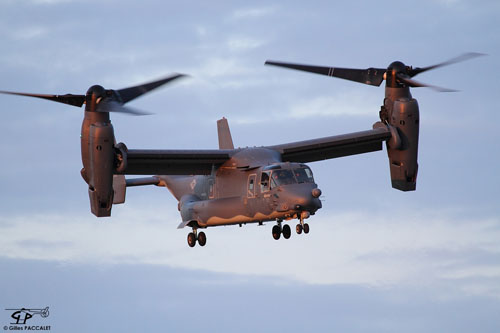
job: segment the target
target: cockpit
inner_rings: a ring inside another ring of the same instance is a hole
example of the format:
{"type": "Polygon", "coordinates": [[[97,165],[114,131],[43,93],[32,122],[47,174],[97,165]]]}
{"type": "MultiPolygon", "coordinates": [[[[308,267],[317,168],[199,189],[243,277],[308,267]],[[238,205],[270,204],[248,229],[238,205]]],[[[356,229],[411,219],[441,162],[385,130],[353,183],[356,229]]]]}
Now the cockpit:
{"type": "Polygon", "coordinates": [[[261,185],[261,192],[265,192],[276,187],[284,185],[306,183],[314,183],[314,181],[311,169],[307,166],[303,164],[289,163],[284,163],[282,164],[275,164],[264,167],[262,169],[260,187],[261,185]]]}

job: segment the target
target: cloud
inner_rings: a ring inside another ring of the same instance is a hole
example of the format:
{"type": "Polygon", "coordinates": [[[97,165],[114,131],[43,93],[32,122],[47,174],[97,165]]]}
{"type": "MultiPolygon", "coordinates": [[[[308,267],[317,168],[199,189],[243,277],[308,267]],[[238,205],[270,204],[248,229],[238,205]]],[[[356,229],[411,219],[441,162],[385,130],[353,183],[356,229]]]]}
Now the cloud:
{"type": "Polygon", "coordinates": [[[232,20],[251,19],[255,19],[259,18],[273,14],[276,10],[276,7],[262,7],[258,8],[251,8],[239,9],[233,12],[231,16],[232,20]]]}
{"type": "Polygon", "coordinates": [[[458,5],[462,3],[462,1],[460,0],[437,0],[437,2],[450,7],[458,5]]]}
{"type": "Polygon", "coordinates": [[[364,94],[358,91],[352,90],[345,93],[339,94],[335,94],[335,96],[319,96],[311,98],[299,100],[290,106],[290,110],[289,115],[293,118],[299,119],[318,116],[321,117],[332,117],[348,115],[349,116],[363,116],[367,115],[372,116],[378,114],[376,107],[380,102],[380,94],[364,94]],[[375,107],[367,108],[365,105],[372,105],[375,107]]]}
{"type": "MultiPolygon", "coordinates": [[[[180,84],[188,86],[194,90],[198,89],[204,93],[209,90],[211,95],[206,97],[220,99],[222,95],[217,95],[214,90],[231,90],[247,88],[251,87],[258,88],[266,86],[267,82],[265,76],[259,74],[263,72],[263,68],[256,68],[250,65],[243,59],[236,57],[213,56],[209,58],[205,59],[196,66],[183,68],[179,72],[188,73],[195,73],[189,80],[185,80],[180,84]]],[[[231,99],[233,96],[224,96],[225,100],[231,99]]],[[[245,91],[245,96],[249,93],[245,91]]]]}
{"type": "Polygon", "coordinates": [[[49,29],[45,27],[39,26],[27,26],[29,27],[24,27],[10,32],[10,37],[15,40],[29,40],[38,38],[46,36],[49,34],[49,29]]]}
{"type": "Polygon", "coordinates": [[[244,65],[241,61],[236,58],[213,57],[208,59],[196,70],[197,76],[205,76],[211,78],[225,77],[239,75],[244,75],[250,72],[250,68],[244,65]]]}
{"type": "Polygon", "coordinates": [[[207,229],[208,243],[205,248],[188,248],[185,240],[188,229],[177,230],[178,213],[170,209],[120,206],[116,208],[112,219],[97,219],[91,216],[28,215],[11,219],[0,218],[0,227],[4,240],[0,245],[0,253],[6,258],[49,260],[82,263],[126,263],[164,265],[171,267],[258,276],[270,276],[295,280],[310,284],[355,284],[380,287],[398,285],[422,286],[449,283],[454,293],[477,293],[500,298],[500,290],[496,286],[500,280],[500,268],[495,260],[477,262],[478,257],[500,258],[500,221],[491,219],[458,222],[431,212],[422,212],[417,216],[409,217],[402,213],[391,213],[391,218],[366,212],[348,212],[326,216],[316,216],[309,221],[312,232],[308,235],[293,235],[290,240],[273,241],[271,237],[271,222],[263,228],[253,224],[240,228],[236,226],[207,229]],[[484,284],[484,279],[488,279],[492,283],[484,284]]]}
{"type": "Polygon", "coordinates": [[[241,52],[246,51],[260,47],[264,45],[265,41],[252,38],[248,37],[231,37],[233,38],[229,38],[227,42],[227,46],[231,52],[241,52]]]}
{"type": "Polygon", "coordinates": [[[76,0],[31,0],[32,3],[38,5],[56,5],[64,3],[69,3],[73,1],[73,2],[76,0]]]}

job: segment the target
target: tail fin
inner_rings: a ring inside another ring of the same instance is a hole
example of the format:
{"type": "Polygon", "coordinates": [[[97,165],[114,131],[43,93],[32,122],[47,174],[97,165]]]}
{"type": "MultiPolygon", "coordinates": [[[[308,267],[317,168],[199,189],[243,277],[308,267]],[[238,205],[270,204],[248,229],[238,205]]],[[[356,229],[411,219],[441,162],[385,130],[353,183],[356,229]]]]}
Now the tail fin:
{"type": "Polygon", "coordinates": [[[234,149],[234,147],[227,119],[223,117],[223,118],[217,121],[218,138],[219,142],[219,149],[234,149]]]}

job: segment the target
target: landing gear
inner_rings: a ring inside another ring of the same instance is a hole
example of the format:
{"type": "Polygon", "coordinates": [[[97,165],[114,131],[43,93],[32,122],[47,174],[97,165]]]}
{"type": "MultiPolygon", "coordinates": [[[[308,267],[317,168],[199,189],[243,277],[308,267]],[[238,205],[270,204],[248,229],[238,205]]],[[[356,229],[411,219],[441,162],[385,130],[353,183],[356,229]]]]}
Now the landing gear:
{"type": "Polygon", "coordinates": [[[282,226],[281,227],[281,222],[277,222],[279,223],[274,226],[273,225],[272,232],[273,237],[275,240],[279,240],[282,234],[285,239],[289,239],[291,235],[291,230],[290,226],[286,224],[282,226]]]}
{"type": "Polygon", "coordinates": [[[190,247],[194,247],[196,244],[196,236],[194,232],[192,232],[188,234],[187,239],[188,244],[190,247]]]}
{"type": "Polygon", "coordinates": [[[282,233],[284,238],[287,239],[289,239],[291,235],[291,229],[289,225],[285,224],[282,229],[282,233]]]}
{"type": "Polygon", "coordinates": [[[207,238],[204,232],[200,232],[198,235],[198,244],[203,247],[204,246],[205,246],[207,239],[207,238]]]}
{"type": "Polygon", "coordinates": [[[281,235],[281,226],[279,225],[275,225],[274,227],[273,225],[272,232],[273,237],[275,240],[279,240],[279,239],[281,235]]]}
{"type": "Polygon", "coordinates": [[[207,239],[207,238],[204,232],[197,233],[197,229],[193,229],[193,232],[189,233],[187,237],[188,246],[193,247],[197,244],[196,243],[197,241],[200,246],[205,246],[207,239]]]}
{"type": "Polygon", "coordinates": [[[310,229],[308,224],[306,223],[304,223],[304,219],[309,217],[311,213],[307,212],[302,212],[299,219],[300,219],[300,223],[296,225],[296,233],[301,235],[302,231],[306,234],[308,234],[310,229]]]}

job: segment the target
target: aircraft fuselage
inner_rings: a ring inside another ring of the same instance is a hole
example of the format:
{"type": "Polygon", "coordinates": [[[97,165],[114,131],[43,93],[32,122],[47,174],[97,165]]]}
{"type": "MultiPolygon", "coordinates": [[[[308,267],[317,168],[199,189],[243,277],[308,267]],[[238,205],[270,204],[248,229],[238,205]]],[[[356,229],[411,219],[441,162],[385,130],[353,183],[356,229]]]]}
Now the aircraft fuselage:
{"type": "Polygon", "coordinates": [[[310,168],[304,164],[298,163],[281,162],[278,155],[273,151],[263,148],[245,148],[236,154],[215,172],[208,176],[161,176],[160,178],[179,201],[179,208],[183,222],[180,227],[188,226],[196,228],[204,228],[212,226],[250,223],[275,220],[279,221],[295,218],[306,218],[315,213],[322,206],[319,197],[321,193],[314,181],[310,168]]]}

